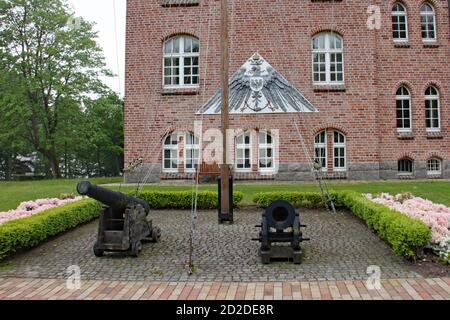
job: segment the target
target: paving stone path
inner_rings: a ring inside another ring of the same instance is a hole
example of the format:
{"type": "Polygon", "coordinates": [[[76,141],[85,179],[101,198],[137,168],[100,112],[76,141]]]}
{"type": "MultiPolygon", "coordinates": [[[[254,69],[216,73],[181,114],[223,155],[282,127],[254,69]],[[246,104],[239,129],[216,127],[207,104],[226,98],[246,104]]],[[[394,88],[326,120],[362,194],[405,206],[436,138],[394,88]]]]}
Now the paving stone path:
{"type": "Polygon", "coordinates": [[[96,239],[97,221],[81,227],[0,264],[0,278],[66,279],[68,267],[75,265],[80,267],[82,280],[86,280],[176,282],[245,282],[249,283],[262,282],[367,280],[367,267],[374,265],[381,267],[381,279],[412,279],[421,277],[412,264],[393,254],[390,248],[366,227],[364,223],[346,211],[340,212],[336,218],[321,210],[311,210],[301,213],[302,223],[309,225],[304,234],[312,240],[303,244],[305,257],[303,265],[295,265],[281,262],[262,266],[258,253],[259,244],[250,240],[258,235],[258,231],[254,226],[260,223],[261,212],[257,209],[247,209],[236,212],[236,221],[234,225],[221,226],[217,225],[217,216],[215,211],[199,211],[198,236],[195,254],[195,260],[198,271],[189,278],[185,267],[188,260],[188,241],[190,225],[190,211],[155,211],[151,214],[155,224],[162,228],[162,238],[159,244],[146,244],[140,258],[133,258],[115,254],[99,258],[93,257],[92,246],[96,239]]]}

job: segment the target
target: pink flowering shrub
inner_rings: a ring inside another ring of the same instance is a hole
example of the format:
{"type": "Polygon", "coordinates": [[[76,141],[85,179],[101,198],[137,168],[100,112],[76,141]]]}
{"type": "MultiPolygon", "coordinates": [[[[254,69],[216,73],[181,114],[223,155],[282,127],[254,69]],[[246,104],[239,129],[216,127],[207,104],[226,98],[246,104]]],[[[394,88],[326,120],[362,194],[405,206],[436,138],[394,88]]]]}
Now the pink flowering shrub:
{"type": "Polygon", "coordinates": [[[450,208],[440,204],[436,204],[428,200],[410,195],[409,197],[402,194],[395,196],[386,193],[382,193],[379,197],[374,197],[371,195],[365,195],[370,199],[375,202],[386,206],[408,216],[419,220],[426,224],[432,231],[432,243],[434,247],[441,247],[441,244],[446,243],[450,237],[450,208]]]}
{"type": "Polygon", "coordinates": [[[11,210],[7,212],[0,212],[0,225],[1,225],[9,221],[20,219],[32,216],[47,210],[78,201],[82,199],[82,197],[74,197],[76,198],[58,199],[41,199],[33,201],[29,201],[21,203],[15,210],[11,210]]]}

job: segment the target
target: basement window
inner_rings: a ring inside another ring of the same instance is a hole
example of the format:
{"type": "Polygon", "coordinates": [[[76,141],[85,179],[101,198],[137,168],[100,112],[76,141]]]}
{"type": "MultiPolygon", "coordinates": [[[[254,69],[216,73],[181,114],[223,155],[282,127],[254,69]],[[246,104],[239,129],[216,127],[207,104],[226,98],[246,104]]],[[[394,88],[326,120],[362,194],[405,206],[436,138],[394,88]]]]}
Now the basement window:
{"type": "Polygon", "coordinates": [[[400,175],[409,176],[413,174],[413,161],[410,159],[405,159],[407,158],[399,160],[398,165],[398,174],[400,175]]]}

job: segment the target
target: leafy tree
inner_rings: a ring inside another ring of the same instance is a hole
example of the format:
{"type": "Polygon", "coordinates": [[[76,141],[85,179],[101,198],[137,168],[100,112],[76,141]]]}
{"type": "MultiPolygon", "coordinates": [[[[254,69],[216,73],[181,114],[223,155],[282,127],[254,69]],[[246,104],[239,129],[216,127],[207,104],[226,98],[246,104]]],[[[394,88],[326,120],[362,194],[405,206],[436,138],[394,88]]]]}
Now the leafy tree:
{"type": "MultiPolygon", "coordinates": [[[[68,120],[73,121],[82,116],[79,111],[82,99],[93,94],[104,92],[105,88],[99,79],[100,76],[110,74],[104,68],[104,58],[101,50],[96,42],[96,33],[92,31],[92,24],[80,18],[75,19],[66,2],[61,0],[0,0],[0,57],[2,61],[2,71],[14,78],[14,97],[7,100],[16,102],[9,105],[11,117],[17,126],[17,132],[11,133],[15,136],[19,135],[48,161],[53,177],[61,178],[60,161],[61,145],[67,145],[67,130],[64,126],[68,120]]],[[[1,120],[4,125],[9,126],[14,123],[1,120]]],[[[14,129],[10,127],[6,130],[14,129]]]]}
{"type": "Polygon", "coordinates": [[[65,146],[66,152],[65,157],[65,170],[68,176],[119,176],[123,168],[123,102],[114,92],[109,92],[95,99],[85,99],[82,116],[71,129],[75,134],[66,134],[67,142],[65,146]]]}
{"type": "Polygon", "coordinates": [[[20,164],[16,162],[16,157],[20,154],[28,153],[30,150],[28,147],[27,141],[23,138],[24,128],[22,121],[21,115],[15,106],[21,104],[20,97],[15,94],[17,89],[18,77],[7,70],[8,60],[1,56],[0,57],[0,82],[0,167],[0,179],[10,180],[12,176],[16,171],[16,167],[20,164]]]}

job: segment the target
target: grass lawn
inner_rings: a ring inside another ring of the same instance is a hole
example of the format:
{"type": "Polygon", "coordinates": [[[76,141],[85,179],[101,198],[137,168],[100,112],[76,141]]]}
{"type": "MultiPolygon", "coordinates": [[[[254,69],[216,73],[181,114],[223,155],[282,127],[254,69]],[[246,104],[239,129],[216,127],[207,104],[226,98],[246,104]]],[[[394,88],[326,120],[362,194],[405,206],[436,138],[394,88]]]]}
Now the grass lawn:
{"type": "MultiPolygon", "coordinates": [[[[15,182],[0,182],[0,212],[15,209],[21,202],[26,201],[47,198],[59,197],[61,193],[76,193],[76,187],[78,180],[43,180],[45,181],[15,182]]],[[[120,182],[120,178],[101,178],[97,179],[91,179],[95,183],[109,183],[120,182]]]]}
{"type": "MultiPolygon", "coordinates": [[[[393,194],[404,192],[410,192],[417,196],[425,198],[437,203],[441,203],[450,206],[450,181],[442,180],[435,181],[387,181],[365,182],[340,182],[328,183],[329,189],[338,191],[343,190],[351,190],[363,193],[376,193],[387,192],[393,194]]],[[[22,201],[33,200],[41,198],[57,197],[62,193],[74,193],[78,180],[56,180],[54,181],[16,182],[0,182],[0,212],[16,208],[22,201]]],[[[318,185],[314,183],[275,183],[271,184],[266,182],[261,184],[253,183],[243,183],[237,182],[234,190],[243,192],[245,196],[242,205],[249,205],[253,203],[252,201],[255,194],[259,192],[282,191],[306,191],[315,192],[319,191],[318,185]]],[[[172,191],[193,190],[189,184],[184,183],[181,185],[159,185],[143,186],[144,190],[172,191]]],[[[104,178],[90,180],[98,184],[119,182],[121,178],[104,178]]],[[[216,191],[217,188],[215,184],[205,184],[200,186],[200,190],[205,190],[216,191]]],[[[131,187],[122,187],[121,191],[131,191],[136,189],[131,187]]],[[[120,187],[116,186],[110,189],[118,190],[120,187]]]]}

